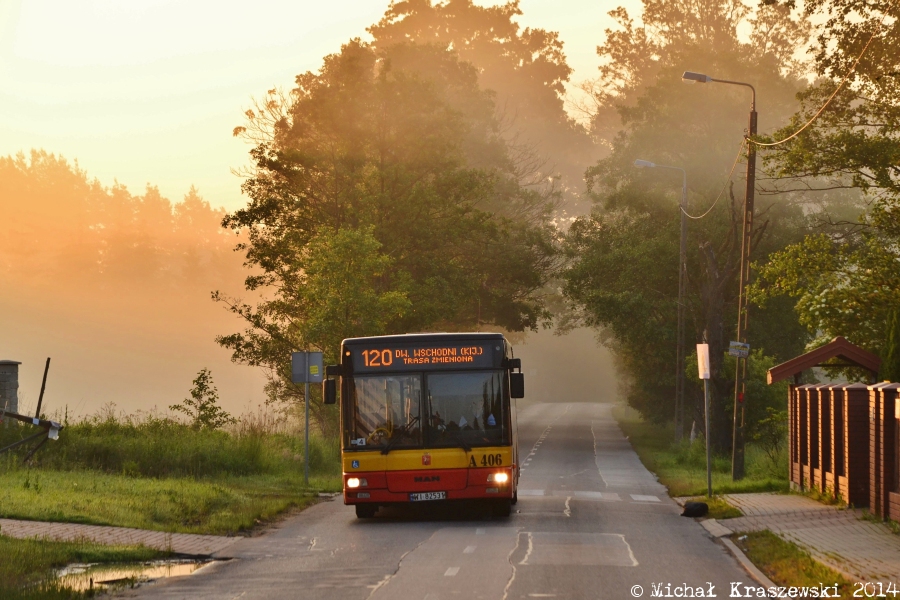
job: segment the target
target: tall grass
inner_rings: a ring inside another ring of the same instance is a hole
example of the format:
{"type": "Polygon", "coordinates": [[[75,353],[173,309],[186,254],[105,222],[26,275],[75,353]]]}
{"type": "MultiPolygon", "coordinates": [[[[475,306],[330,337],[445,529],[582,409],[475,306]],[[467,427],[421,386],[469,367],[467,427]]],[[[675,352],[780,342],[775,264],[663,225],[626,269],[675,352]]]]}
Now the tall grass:
{"type": "MultiPolygon", "coordinates": [[[[172,418],[151,413],[119,414],[108,408],[96,414],[66,425],[58,440],[47,442],[34,457],[34,464],[46,469],[63,470],[92,470],[141,477],[186,477],[201,478],[205,477],[296,474],[303,463],[303,437],[296,429],[262,414],[245,415],[233,426],[225,430],[194,429],[172,418]]],[[[310,441],[310,472],[322,475],[340,473],[338,443],[315,436],[310,441]]],[[[13,423],[6,427],[0,426],[0,447],[25,436],[34,428],[13,423]]],[[[25,449],[0,457],[0,470],[16,469],[25,449]]]]}
{"type": "MultiPolygon", "coordinates": [[[[246,415],[224,430],[194,429],[180,421],[153,413],[124,415],[108,407],[100,413],[66,424],[57,441],[48,441],[27,465],[22,463],[26,448],[0,455],[0,517],[122,526],[176,532],[225,534],[247,530],[289,508],[305,506],[313,502],[318,492],[340,490],[340,465],[338,444],[313,435],[310,445],[310,485],[304,483],[303,435],[297,422],[262,412],[246,415]]],[[[14,423],[0,426],[0,446],[28,435],[35,429],[14,423]]]]}
{"type": "MultiPolygon", "coordinates": [[[[656,475],[672,496],[694,496],[705,495],[707,491],[706,466],[706,449],[702,440],[674,442],[673,428],[656,425],[642,421],[633,410],[616,408],[614,415],[645,466],[656,475]]],[[[788,490],[788,460],[786,442],[777,454],[771,456],[752,444],[748,444],[745,451],[745,478],[739,481],[732,481],[730,456],[711,456],[711,469],[712,489],[714,494],[788,490]]]]}

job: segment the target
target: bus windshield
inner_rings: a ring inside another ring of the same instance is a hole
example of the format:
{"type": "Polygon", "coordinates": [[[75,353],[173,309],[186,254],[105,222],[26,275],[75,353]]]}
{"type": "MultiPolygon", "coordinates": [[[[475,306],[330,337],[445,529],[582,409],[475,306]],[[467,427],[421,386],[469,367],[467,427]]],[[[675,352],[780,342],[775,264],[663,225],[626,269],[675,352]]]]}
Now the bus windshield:
{"type": "Polygon", "coordinates": [[[487,372],[463,372],[431,373],[426,376],[428,404],[427,411],[428,444],[435,447],[500,445],[509,443],[508,421],[503,400],[502,371],[487,372]]]}
{"type": "Polygon", "coordinates": [[[398,448],[422,445],[422,434],[420,422],[421,392],[421,376],[417,374],[412,375],[376,376],[362,376],[356,377],[352,388],[355,416],[351,425],[350,445],[360,447],[378,447],[388,445],[398,448]]]}

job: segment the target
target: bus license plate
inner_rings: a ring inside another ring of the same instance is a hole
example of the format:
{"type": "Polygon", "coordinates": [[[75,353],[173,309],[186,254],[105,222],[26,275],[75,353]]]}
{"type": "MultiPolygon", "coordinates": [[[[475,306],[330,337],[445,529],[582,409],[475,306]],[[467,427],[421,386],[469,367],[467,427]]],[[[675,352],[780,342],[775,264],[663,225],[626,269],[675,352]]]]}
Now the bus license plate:
{"type": "Polygon", "coordinates": [[[410,501],[421,501],[442,500],[446,499],[446,492],[441,491],[439,492],[432,492],[410,493],[409,498],[410,501]]]}

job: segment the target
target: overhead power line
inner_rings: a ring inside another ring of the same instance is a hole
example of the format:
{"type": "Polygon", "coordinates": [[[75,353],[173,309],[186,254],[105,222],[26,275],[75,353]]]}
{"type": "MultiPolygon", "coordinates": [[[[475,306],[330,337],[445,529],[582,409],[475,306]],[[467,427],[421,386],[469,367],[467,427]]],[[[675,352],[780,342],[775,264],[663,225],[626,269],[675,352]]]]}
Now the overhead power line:
{"type": "Polygon", "coordinates": [[[746,140],[742,140],[730,172],[722,189],[713,203],[703,214],[696,216],[691,215],[682,208],[681,209],[685,216],[691,219],[698,220],[703,218],[709,214],[717,204],[720,198],[721,198],[729,184],[732,176],[742,154],[746,140]]]}
{"type": "Polygon", "coordinates": [[[801,133],[806,129],[822,114],[846,83],[858,65],[861,59],[865,54],[875,37],[881,32],[884,22],[888,15],[888,11],[886,9],[881,20],[851,67],[835,90],[813,116],[799,129],[789,136],[781,140],[774,142],[766,143],[750,140],[751,143],[761,147],[773,147],[784,143],[792,139],[801,133]]]}

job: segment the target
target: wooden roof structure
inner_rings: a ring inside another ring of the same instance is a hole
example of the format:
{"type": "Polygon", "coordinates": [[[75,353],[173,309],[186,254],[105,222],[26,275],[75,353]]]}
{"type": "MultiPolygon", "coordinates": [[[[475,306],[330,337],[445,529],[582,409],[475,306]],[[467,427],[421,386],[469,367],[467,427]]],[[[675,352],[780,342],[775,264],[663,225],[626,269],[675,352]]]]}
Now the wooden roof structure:
{"type": "Polygon", "coordinates": [[[859,367],[869,371],[875,380],[882,361],[880,357],[859,347],[839,335],[834,340],[823,346],[771,368],[767,372],[767,383],[772,384],[794,376],[795,380],[804,370],[817,366],[834,366],[859,367]],[[834,363],[825,365],[824,362],[834,358],[840,358],[843,362],[839,364],[834,363]]]}

